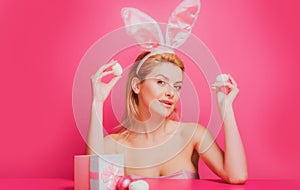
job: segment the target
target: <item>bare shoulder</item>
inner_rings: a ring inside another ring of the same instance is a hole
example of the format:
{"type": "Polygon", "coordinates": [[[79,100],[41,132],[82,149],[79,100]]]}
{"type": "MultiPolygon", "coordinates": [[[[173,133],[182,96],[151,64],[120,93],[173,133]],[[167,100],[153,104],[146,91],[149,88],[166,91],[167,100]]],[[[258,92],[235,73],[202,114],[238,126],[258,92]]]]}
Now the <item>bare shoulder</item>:
{"type": "Polygon", "coordinates": [[[110,134],[104,137],[104,143],[112,143],[117,142],[121,139],[122,135],[123,134],[117,133],[115,134],[110,134]]]}
{"type": "Polygon", "coordinates": [[[118,148],[117,147],[118,143],[122,137],[121,136],[123,135],[119,134],[110,134],[104,137],[104,147],[105,153],[117,153],[118,148]]]}
{"type": "Polygon", "coordinates": [[[180,129],[184,131],[188,131],[192,130],[196,132],[197,131],[203,131],[207,129],[206,127],[200,124],[191,122],[177,122],[180,127],[180,129]]]}
{"type": "Polygon", "coordinates": [[[190,123],[186,125],[189,127],[195,129],[194,132],[192,139],[192,143],[194,146],[195,150],[196,150],[200,153],[206,152],[203,150],[206,150],[214,143],[215,139],[211,133],[208,128],[202,125],[193,123],[190,123]]]}
{"type": "Polygon", "coordinates": [[[188,136],[189,137],[193,136],[193,139],[198,139],[198,140],[202,138],[208,131],[208,129],[204,126],[200,124],[196,123],[188,122],[180,122],[179,125],[180,126],[179,128],[181,132],[184,136],[188,136]]]}

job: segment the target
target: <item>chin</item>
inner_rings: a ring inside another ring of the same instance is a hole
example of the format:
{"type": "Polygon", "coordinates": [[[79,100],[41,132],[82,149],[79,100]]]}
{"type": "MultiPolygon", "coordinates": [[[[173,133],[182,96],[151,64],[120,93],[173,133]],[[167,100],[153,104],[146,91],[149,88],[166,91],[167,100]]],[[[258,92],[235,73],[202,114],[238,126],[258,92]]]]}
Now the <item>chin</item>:
{"type": "Polygon", "coordinates": [[[151,113],[161,117],[167,118],[171,116],[171,115],[174,111],[175,107],[174,109],[174,106],[167,107],[163,105],[160,104],[162,103],[159,103],[155,105],[153,103],[151,107],[150,105],[151,112],[150,110],[151,113]]]}
{"type": "Polygon", "coordinates": [[[158,110],[155,110],[155,114],[156,113],[162,117],[169,118],[173,112],[174,110],[175,109],[170,109],[162,108],[158,110]]]}

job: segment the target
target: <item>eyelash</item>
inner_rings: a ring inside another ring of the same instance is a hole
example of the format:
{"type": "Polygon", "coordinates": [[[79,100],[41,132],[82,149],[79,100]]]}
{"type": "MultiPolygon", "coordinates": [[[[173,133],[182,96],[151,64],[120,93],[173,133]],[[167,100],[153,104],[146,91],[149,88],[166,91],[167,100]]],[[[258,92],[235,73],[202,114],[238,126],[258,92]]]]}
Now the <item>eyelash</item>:
{"type": "MultiPolygon", "coordinates": [[[[162,80],[158,80],[157,82],[160,86],[165,87],[167,83],[168,82],[166,82],[162,80]]],[[[180,91],[182,87],[183,86],[177,85],[173,87],[175,88],[173,89],[177,89],[175,90],[180,91]]]]}
{"type": "Polygon", "coordinates": [[[182,87],[183,86],[174,86],[174,88],[178,91],[180,91],[182,87]]]}
{"type": "Polygon", "coordinates": [[[162,80],[158,80],[157,83],[161,86],[165,86],[167,83],[166,82],[162,80]]]}

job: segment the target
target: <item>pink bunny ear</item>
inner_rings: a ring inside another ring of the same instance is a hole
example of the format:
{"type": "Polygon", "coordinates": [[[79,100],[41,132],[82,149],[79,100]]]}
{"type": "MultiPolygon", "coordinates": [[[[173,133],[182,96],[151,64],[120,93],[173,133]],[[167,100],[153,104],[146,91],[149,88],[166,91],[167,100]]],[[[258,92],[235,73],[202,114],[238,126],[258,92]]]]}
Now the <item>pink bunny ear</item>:
{"type": "Polygon", "coordinates": [[[198,14],[200,11],[200,1],[198,0],[184,0],[184,1],[180,3],[177,7],[172,13],[171,17],[169,19],[167,27],[166,36],[166,45],[172,47],[172,48],[176,48],[182,45],[190,35],[193,26],[197,18],[198,14]]]}
{"type": "Polygon", "coordinates": [[[121,14],[126,27],[126,30],[129,35],[133,37],[143,50],[148,51],[150,51],[155,48],[164,43],[162,32],[157,22],[152,18],[146,14],[134,8],[123,8],[121,14]]]}

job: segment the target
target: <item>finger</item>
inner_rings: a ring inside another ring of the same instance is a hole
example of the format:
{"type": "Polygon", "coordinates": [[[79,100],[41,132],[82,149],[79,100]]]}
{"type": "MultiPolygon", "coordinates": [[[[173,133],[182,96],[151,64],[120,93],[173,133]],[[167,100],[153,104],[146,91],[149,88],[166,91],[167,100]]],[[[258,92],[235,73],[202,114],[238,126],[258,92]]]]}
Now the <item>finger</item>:
{"type": "Polygon", "coordinates": [[[214,86],[212,86],[211,89],[217,92],[220,91],[220,88],[218,88],[214,86]]]}
{"type": "Polygon", "coordinates": [[[100,74],[99,78],[102,78],[110,74],[113,74],[115,72],[111,70],[109,71],[105,71],[100,74]]]}
{"type": "Polygon", "coordinates": [[[212,87],[212,90],[218,94],[219,93],[225,93],[226,94],[224,90],[222,88],[212,87]]]}
{"type": "Polygon", "coordinates": [[[236,82],[230,74],[228,74],[229,78],[229,79],[234,86],[237,87],[237,83],[236,82]]]}
{"type": "Polygon", "coordinates": [[[99,83],[97,82],[101,81],[102,78],[108,75],[113,73],[113,71],[105,71],[101,73],[99,74],[101,75],[96,75],[96,74],[91,76],[91,81],[92,79],[93,83],[99,83]]]}
{"type": "Polygon", "coordinates": [[[104,70],[105,70],[110,67],[111,67],[117,63],[117,61],[115,60],[111,60],[110,62],[104,65],[104,70]]]}
{"type": "Polygon", "coordinates": [[[234,93],[238,93],[239,91],[239,89],[238,88],[234,88],[230,91],[234,93]]]}
{"type": "Polygon", "coordinates": [[[91,76],[91,79],[95,81],[97,81],[106,76],[113,73],[113,71],[105,71],[103,72],[102,72],[97,75],[96,74],[91,76]]]}
{"type": "Polygon", "coordinates": [[[212,87],[212,90],[216,92],[217,94],[221,93],[227,95],[231,92],[231,89],[227,87],[212,87]]]}
{"type": "Polygon", "coordinates": [[[108,68],[112,66],[116,63],[118,62],[115,60],[111,60],[111,61],[104,65],[100,67],[96,73],[94,74],[97,75],[102,75],[100,74],[108,68]]]}
{"type": "Polygon", "coordinates": [[[233,101],[235,98],[236,98],[239,93],[239,89],[238,88],[234,88],[228,95],[230,96],[233,101]]]}
{"type": "Polygon", "coordinates": [[[109,88],[112,88],[117,82],[121,77],[122,76],[117,76],[113,78],[112,78],[110,82],[108,84],[109,88]]]}
{"type": "Polygon", "coordinates": [[[223,87],[234,88],[233,84],[232,84],[229,82],[222,82],[220,81],[218,82],[219,81],[215,82],[216,83],[212,84],[212,87],[216,87],[219,88],[223,87]]]}
{"type": "Polygon", "coordinates": [[[104,69],[102,68],[105,66],[103,66],[101,67],[100,67],[92,77],[95,78],[100,75],[103,71],[104,69]]]}

